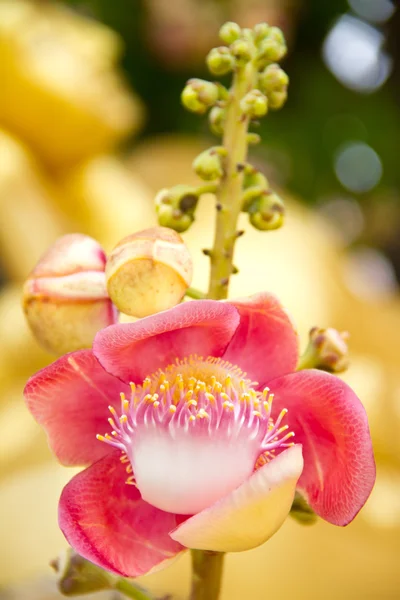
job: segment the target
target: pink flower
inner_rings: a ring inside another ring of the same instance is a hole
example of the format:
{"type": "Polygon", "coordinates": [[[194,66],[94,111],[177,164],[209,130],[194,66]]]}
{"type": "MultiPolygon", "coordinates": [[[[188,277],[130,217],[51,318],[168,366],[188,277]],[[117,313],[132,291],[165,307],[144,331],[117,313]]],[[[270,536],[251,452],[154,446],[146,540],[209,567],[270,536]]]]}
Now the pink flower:
{"type": "Polygon", "coordinates": [[[374,484],[375,468],[366,414],[358,398],[348,386],[335,376],[315,370],[295,372],[298,356],[298,338],[287,315],[275,298],[263,292],[248,299],[226,302],[208,300],[192,301],[134,323],[113,325],[97,333],[93,349],[68,354],[30,378],[25,391],[28,406],[38,422],[46,429],[52,450],[64,465],[91,465],[71,480],[60,495],[59,524],[71,546],[81,555],[104,568],[126,576],[140,576],[188,547],[220,551],[239,551],[257,546],[272,536],[287,518],[296,488],[322,518],[336,525],[346,525],[354,518],[367,499],[374,484]]]}

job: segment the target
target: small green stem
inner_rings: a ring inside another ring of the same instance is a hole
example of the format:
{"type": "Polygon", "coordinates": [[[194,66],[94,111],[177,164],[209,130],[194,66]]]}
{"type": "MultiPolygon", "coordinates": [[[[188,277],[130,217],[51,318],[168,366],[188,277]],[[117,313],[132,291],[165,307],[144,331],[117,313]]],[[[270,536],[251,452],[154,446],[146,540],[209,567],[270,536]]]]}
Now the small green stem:
{"type": "Polygon", "coordinates": [[[223,145],[227,152],[225,160],[225,172],[220,184],[217,194],[217,213],[214,243],[211,253],[211,271],[208,298],[217,299],[223,299],[227,298],[230,277],[233,271],[233,258],[235,243],[238,236],[237,229],[237,222],[242,206],[242,194],[243,174],[240,165],[246,162],[248,146],[247,136],[249,120],[242,112],[240,106],[241,99],[254,87],[257,72],[254,64],[252,60],[244,66],[238,66],[233,79],[230,100],[228,104],[226,121],[224,130],[223,145]]]}
{"type": "Polygon", "coordinates": [[[317,368],[318,359],[313,348],[308,347],[305,351],[299,358],[298,363],[296,369],[298,371],[302,370],[307,369],[317,368]]]}
{"type": "Polygon", "coordinates": [[[194,299],[204,299],[206,296],[206,294],[195,288],[191,287],[190,287],[186,290],[185,295],[187,296],[194,299]]]}
{"type": "Polygon", "coordinates": [[[124,578],[118,578],[115,583],[114,589],[119,591],[127,597],[136,600],[154,600],[154,597],[148,594],[146,591],[132,583],[128,580],[124,578]]]}
{"type": "Polygon", "coordinates": [[[224,554],[218,552],[195,550],[191,550],[193,572],[192,577],[192,586],[190,600],[218,600],[220,591],[223,567],[224,554]]]}

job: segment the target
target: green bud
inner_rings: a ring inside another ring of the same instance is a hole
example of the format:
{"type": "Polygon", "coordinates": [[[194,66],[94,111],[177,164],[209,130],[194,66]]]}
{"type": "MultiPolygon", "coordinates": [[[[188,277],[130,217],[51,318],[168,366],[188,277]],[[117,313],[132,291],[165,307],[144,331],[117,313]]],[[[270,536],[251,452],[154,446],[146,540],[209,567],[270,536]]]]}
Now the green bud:
{"type": "Polygon", "coordinates": [[[223,135],[224,131],[224,127],[226,116],[226,109],[216,106],[214,106],[211,110],[209,114],[209,118],[210,128],[213,133],[218,136],[223,135]]]}
{"type": "Polygon", "coordinates": [[[159,224],[164,227],[168,227],[180,233],[186,231],[194,221],[194,217],[199,195],[197,189],[191,186],[183,185],[177,185],[169,189],[163,189],[157,195],[155,201],[157,215],[159,224]]]}
{"type": "Polygon", "coordinates": [[[259,50],[257,56],[257,60],[260,65],[263,65],[272,62],[280,61],[285,55],[287,51],[286,43],[282,31],[276,27],[271,27],[266,37],[259,42],[259,50]]]}
{"type": "Polygon", "coordinates": [[[233,22],[227,22],[220,28],[219,35],[220,39],[225,43],[229,45],[236,41],[240,37],[242,32],[240,27],[237,23],[233,22]]]}
{"type": "Polygon", "coordinates": [[[223,174],[223,170],[222,159],[227,153],[226,149],[221,146],[215,146],[204,151],[196,157],[193,163],[193,168],[197,175],[206,181],[215,180],[221,178],[223,174]]]}
{"type": "Polygon", "coordinates": [[[253,29],[254,37],[255,41],[257,42],[265,38],[268,34],[271,28],[267,23],[263,22],[263,23],[256,24],[253,29]]]}
{"type": "Polygon", "coordinates": [[[251,187],[258,186],[263,188],[263,190],[268,190],[269,184],[267,178],[257,169],[250,164],[246,164],[244,173],[243,188],[247,189],[251,187]]]}
{"type": "Polygon", "coordinates": [[[274,63],[269,65],[260,73],[258,81],[259,87],[264,94],[268,95],[270,92],[277,91],[279,92],[286,91],[289,81],[289,77],[281,67],[278,64],[274,63]]]}
{"type": "Polygon", "coordinates": [[[69,596],[82,595],[104,590],[113,589],[114,587],[115,577],[90,562],[79,555],[69,548],[59,557],[50,563],[58,575],[58,588],[63,595],[69,596]]]}
{"type": "Polygon", "coordinates": [[[269,102],[269,107],[274,110],[277,110],[281,108],[285,103],[287,99],[287,91],[273,91],[275,92],[271,92],[268,96],[269,102]]]}
{"type": "Polygon", "coordinates": [[[309,525],[314,524],[317,520],[317,516],[301,495],[297,491],[291,508],[290,514],[295,520],[304,525],[309,525]]]}
{"type": "Polygon", "coordinates": [[[218,100],[219,94],[218,86],[211,82],[199,79],[190,79],[181,94],[181,100],[184,106],[190,111],[200,115],[205,113],[207,109],[214,105],[217,100],[218,100]]]}
{"type": "Polygon", "coordinates": [[[284,206],[282,201],[278,195],[269,191],[265,191],[259,196],[253,200],[248,209],[250,223],[257,229],[262,230],[274,230],[279,228],[283,225],[284,219],[284,206]]]}
{"type": "Polygon", "coordinates": [[[268,109],[268,102],[267,98],[261,91],[257,89],[253,89],[245,95],[242,99],[240,103],[240,107],[244,114],[252,119],[262,117],[267,113],[268,109]]]}
{"type": "Polygon", "coordinates": [[[229,49],[225,46],[221,46],[212,49],[206,57],[206,61],[208,68],[212,74],[217,75],[224,75],[230,72],[235,67],[235,62],[233,57],[229,49]]]}
{"type": "Polygon", "coordinates": [[[250,61],[253,55],[253,51],[252,44],[248,41],[241,39],[239,39],[232,43],[230,47],[232,55],[234,56],[239,64],[244,64],[250,61]]]}
{"type": "Polygon", "coordinates": [[[261,137],[259,134],[252,132],[249,133],[248,132],[246,138],[248,145],[255,145],[261,142],[261,137]]]}

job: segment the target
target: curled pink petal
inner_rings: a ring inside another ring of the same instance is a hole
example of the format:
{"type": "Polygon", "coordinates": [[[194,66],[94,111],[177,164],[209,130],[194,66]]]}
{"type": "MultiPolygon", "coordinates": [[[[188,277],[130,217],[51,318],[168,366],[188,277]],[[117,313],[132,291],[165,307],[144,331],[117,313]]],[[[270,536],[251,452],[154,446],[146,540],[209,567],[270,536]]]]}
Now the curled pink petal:
{"type": "Polygon", "coordinates": [[[181,545],[170,538],[169,533],[181,520],[173,514],[164,512],[145,502],[136,487],[125,483],[127,476],[118,451],[113,452],[77,475],[67,484],[62,493],[59,506],[59,525],[70,545],[81,555],[95,564],[116,574],[129,577],[137,577],[148,572],[161,563],[173,557],[184,549],[181,545]]]}
{"type": "Polygon", "coordinates": [[[65,355],[30,378],[24,392],[27,405],[36,420],[47,432],[50,447],[61,463],[69,466],[90,464],[108,453],[110,448],[96,439],[96,434],[108,429],[109,405],[120,407],[120,393],[127,391],[128,387],[103,369],[90,350],[83,350],[65,355]]]}
{"type": "Polygon", "coordinates": [[[253,473],[243,484],[208,508],[190,518],[176,528],[170,535],[173,539],[190,548],[227,552],[242,551],[254,548],[268,540],[282,525],[290,510],[294,496],[297,481],[302,471],[303,465],[301,446],[297,445],[289,448],[253,473]]]}
{"type": "Polygon", "coordinates": [[[226,360],[239,365],[242,370],[247,372],[248,376],[262,386],[271,379],[293,371],[296,367],[298,359],[298,341],[297,336],[289,317],[279,302],[273,295],[264,292],[249,297],[228,302],[236,307],[240,314],[240,324],[227,349],[224,354],[226,360]]]}
{"type": "Polygon", "coordinates": [[[345,525],[352,521],[367,500],[375,481],[375,466],[370,435],[366,413],[359,399],[347,384],[335,376],[315,370],[305,370],[282,377],[269,383],[271,390],[275,395],[273,406],[273,418],[284,408],[288,409],[287,420],[291,430],[295,432],[295,440],[303,445],[304,469],[297,487],[305,496],[311,506],[322,518],[336,525],[345,525]]]}
{"type": "Polygon", "coordinates": [[[127,382],[141,383],[146,377],[178,359],[193,354],[218,357],[223,354],[239,323],[239,313],[231,304],[210,300],[201,300],[183,303],[169,310],[142,319],[134,323],[117,324],[100,331],[95,338],[93,349],[96,356],[107,371],[127,382]]]}

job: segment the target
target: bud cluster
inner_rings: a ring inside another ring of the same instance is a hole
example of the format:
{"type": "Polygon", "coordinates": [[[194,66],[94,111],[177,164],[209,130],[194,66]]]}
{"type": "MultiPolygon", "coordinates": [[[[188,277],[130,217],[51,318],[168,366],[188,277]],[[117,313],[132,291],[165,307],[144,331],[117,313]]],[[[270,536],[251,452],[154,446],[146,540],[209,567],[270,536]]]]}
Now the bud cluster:
{"type": "Polygon", "coordinates": [[[256,229],[264,231],[278,229],[283,225],[285,209],[282,199],[270,189],[268,181],[264,175],[256,169],[250,165],[246,165],[244,171],[243,190],[242,201],[243,199],[242,210],[248,213],[250,222],[256,229]]]}
{"type": "Polygon", "coordinates": [[[155,199],[155,205],[159,223],[162,227],[168,227],[180,233],[186,231],[190,226],[194,220],[195,216],[195,211],[200,194],[196,187],[180,184],[168,189],[163,189],[159,191],[155,199]]]}

